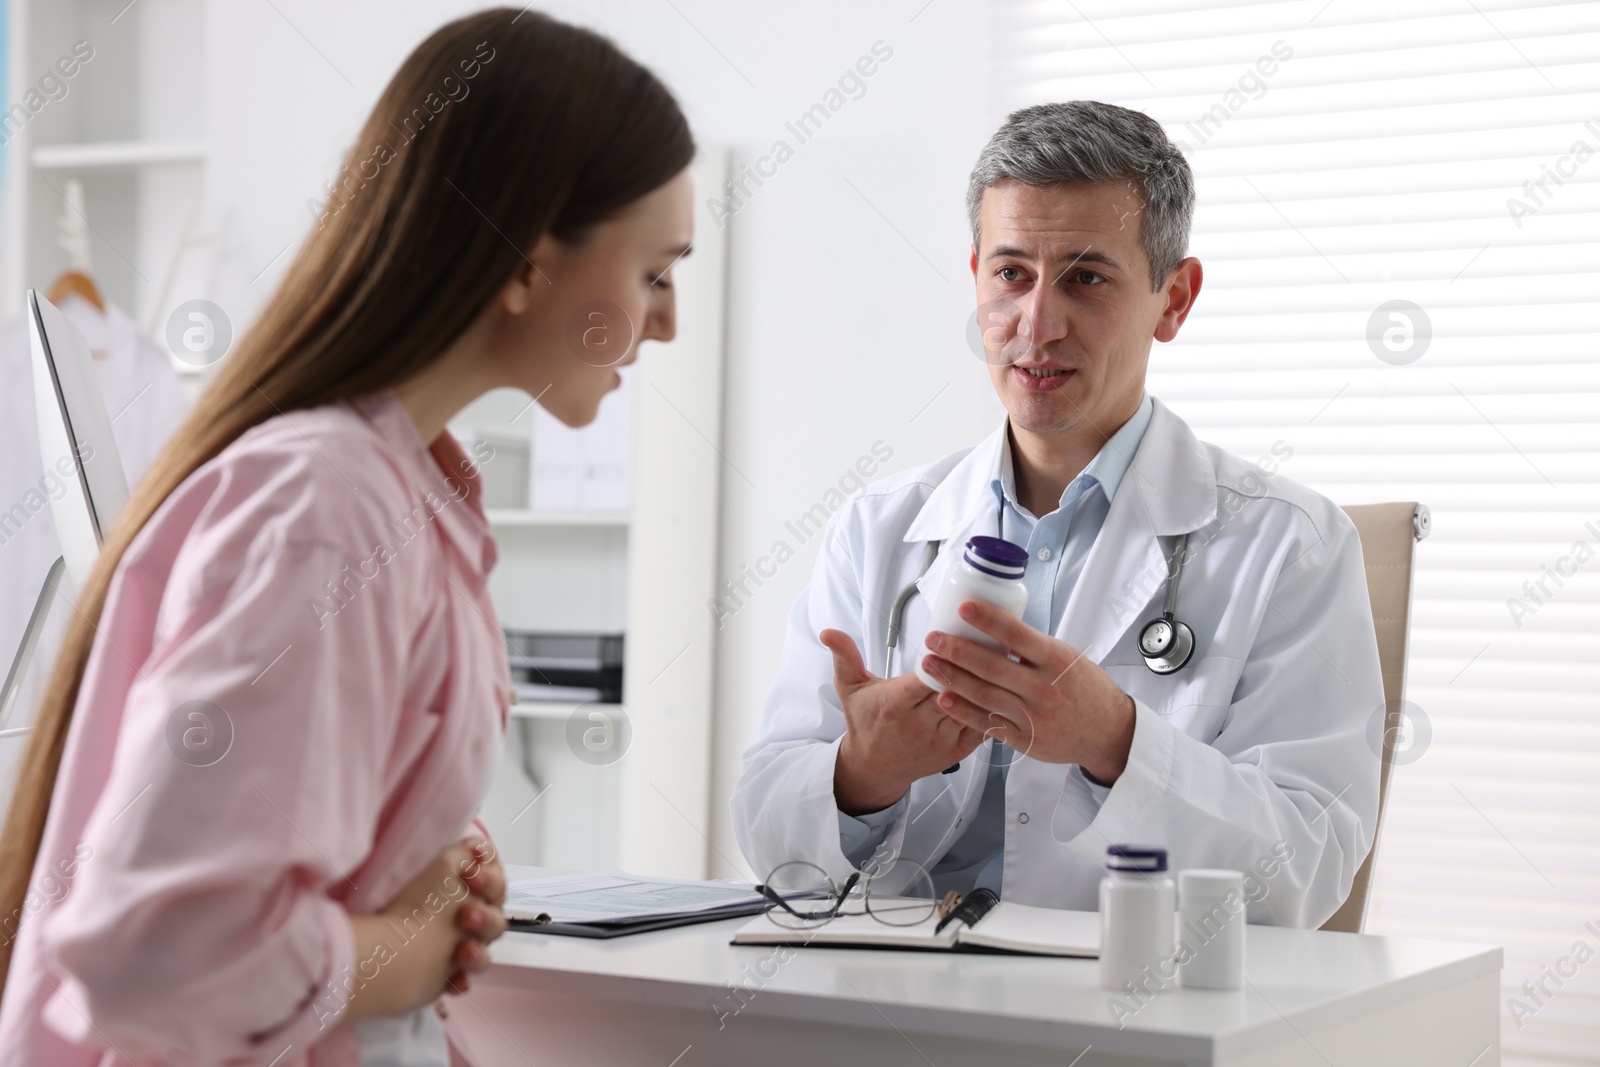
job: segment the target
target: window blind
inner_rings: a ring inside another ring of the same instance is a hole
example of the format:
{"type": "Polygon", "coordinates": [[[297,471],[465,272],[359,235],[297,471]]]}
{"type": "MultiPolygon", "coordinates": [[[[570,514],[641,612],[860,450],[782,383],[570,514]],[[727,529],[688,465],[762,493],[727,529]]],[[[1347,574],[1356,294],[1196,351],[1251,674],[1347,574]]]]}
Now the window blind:
{"type": "Polygon", "coordinates": [[[1200,301],[1175,343],[1153,347],[1148,386],[1208,440],[1250,459],[1284,441],[1294,452],[1279,470],[1342,504],[1413,498],[1431,506],[1434,533],[1418,546],[1407,691],[1412,710],[1389,794],[1367,931],[1503,944],[1502,1045],[1505,1064],[1600,1063],[1600,411],[1600,4],[1493,0],[1320,0],[1202,4],[1172,0],[995,0],[991,63],[995,117],[1032,102],[1093,98],[1148,112],[1182,145],[1197,178],[1198,204],[1190,250],[1206,269],[1200,301]]]}

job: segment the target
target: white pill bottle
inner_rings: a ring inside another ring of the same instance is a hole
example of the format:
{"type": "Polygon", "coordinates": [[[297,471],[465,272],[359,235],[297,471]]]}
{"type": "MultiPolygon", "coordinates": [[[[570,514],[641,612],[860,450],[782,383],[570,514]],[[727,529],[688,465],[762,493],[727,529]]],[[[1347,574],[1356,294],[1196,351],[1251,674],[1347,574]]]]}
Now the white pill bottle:
{"type": "Polygon", "coordinates": [[[1243,873],[1235,870],[1191,868],[1179,872],[1180,903],[1179,936],[1186,953],[1180,956],[1181,983],[1187,988],[1240,989],[1244,981],[1246,906],[1243,873]]]}
{"type": "MultiPolygon", "coordinates": [[[[1020,619],[1026,607],[1029,593],[1022,581],[1028,557],[1024,548],[1000,538],[980,535],[969,539],[962,559],[952,567],[934,595],[928,632],[940,632],[966,638],[996,651],[1005,651],[1001,644],[960,617],[958,608],[967,601],[981,601],[1020,619]]],[[[919,655],[915,671],[920,680],[936,692],[944,692],[945,683],[926,671],[919,655]]],[[[929,654],[925,646],[922,655],[929,654]]]]}
{"type": "Polygon", "coordinates": [[[1172,879],[1167,874],[1167,851],[1163,848],[1132,845],[1111,845],[1107,851],[1107,873],[1101,882],[1099,905],[1101,923],[1100,984],[1107,989],[1128,990],[1130,982],[1134,988],[1150,992],[1173,988],[1177,983],[1177,964],[1175,956],[1175,891],[1172,879]]]}

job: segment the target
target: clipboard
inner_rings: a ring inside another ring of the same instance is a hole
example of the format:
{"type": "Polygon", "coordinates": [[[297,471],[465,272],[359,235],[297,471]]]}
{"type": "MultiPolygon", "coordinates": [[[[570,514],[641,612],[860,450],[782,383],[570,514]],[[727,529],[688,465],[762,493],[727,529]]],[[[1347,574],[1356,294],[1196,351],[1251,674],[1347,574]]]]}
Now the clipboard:
{"type": "Polygon", "coordinates": [[[584,923],[544,921],[538,919],[508,918],[508,929],[517,932],[599,939],[607,939],[634,934],[755,915],[761,912],[766,903],[758,901],[746,906],[714,912],[704,912],[628,922],[602,923],[584,923]]]}

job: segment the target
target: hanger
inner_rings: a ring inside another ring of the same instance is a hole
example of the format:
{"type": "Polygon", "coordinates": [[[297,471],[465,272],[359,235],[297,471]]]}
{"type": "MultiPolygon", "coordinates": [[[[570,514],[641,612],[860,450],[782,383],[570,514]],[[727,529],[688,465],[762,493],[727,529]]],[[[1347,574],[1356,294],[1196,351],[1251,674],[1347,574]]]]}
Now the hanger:
{"type": "Polygon", "coordinates": [[[93,279],[86,273],[70,269],[57,277],[47,292],[47,298],[53,303],[58,305],[66,298],[73,295],[81,297],[103,314],[106,310],[106,304],[93,279]]]}
{"type": "Polygon", "coordinates": [[[53,282],[46,295],[51,302],[58,304],[67,297],[73,295],[80,296],[102,313],[106,313],[106,302],[92,276],[85,195],[81,181],[72,177],[64,183],[64,197],[66,206],[58,222],[57,244],[68,253],[69,268],[53,282]]]}

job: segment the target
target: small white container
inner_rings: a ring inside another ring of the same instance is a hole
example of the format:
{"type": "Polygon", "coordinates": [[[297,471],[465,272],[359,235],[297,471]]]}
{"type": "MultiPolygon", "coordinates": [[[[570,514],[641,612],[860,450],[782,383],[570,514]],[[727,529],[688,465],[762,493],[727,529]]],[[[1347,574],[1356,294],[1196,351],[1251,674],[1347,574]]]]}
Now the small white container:
{"type": "MultiPolygon", "coordinates": [[[[1005,651],[1001,644],[959,617],[960,605],[971,600],[988,603],[1019,619],[1027,605],[1028,591],[1022,581],[1028,557],[1024,548],[996,537],[976,536],[968,540],[962,560],[949,568],[949,573],[935,593],[928,633],[936,631],[966,638],[997,651],[1005,651]]],[[[922,659],[928,652],[925,645],[914,669],[918,678],[936,692],[944,692],[946,685],[923,669],[922,659]]]]}
{"type": "Polygon", "coordinates": [[[1246,906],[1243,872],[1220,869],[1186,869],[1179,873],[1180,907],[1179,911],[1180,981],[1186,987],[1216,989],[1238,989],[1243,985],[1246,906]]]}
{"type": "Polygon", "coordinates": [[[1173,988],[1177,981],[1174,931],[1175,891],[1172,879],[1167,876],[1167,854],[1164,848],[1114,844],[1107,849],[1107,873],[1100,886],[1101,943],[1099,960],[1100,984],[1108,989],[1156,992],[1173,988]]]}

